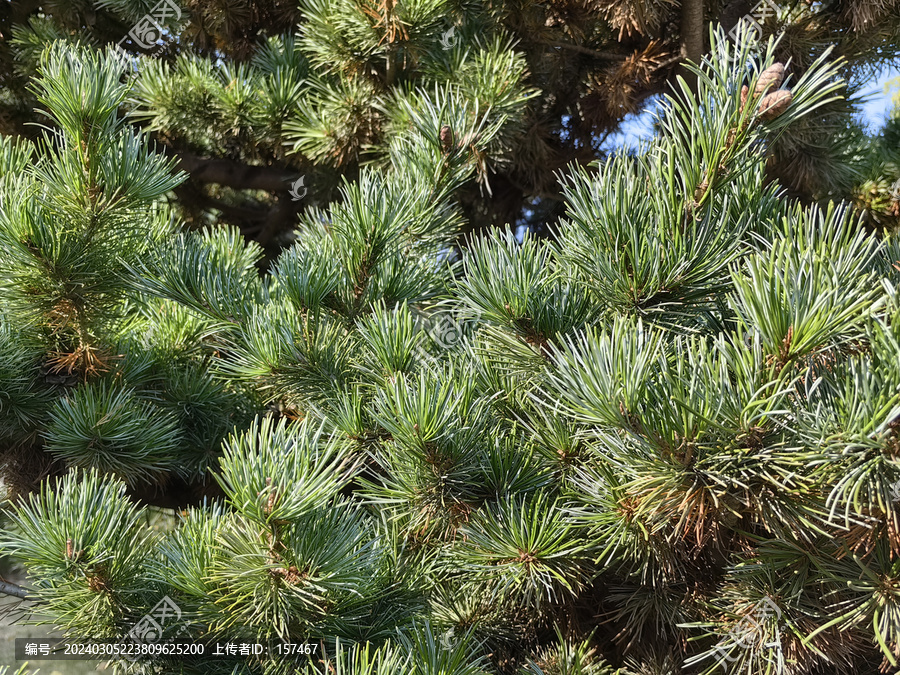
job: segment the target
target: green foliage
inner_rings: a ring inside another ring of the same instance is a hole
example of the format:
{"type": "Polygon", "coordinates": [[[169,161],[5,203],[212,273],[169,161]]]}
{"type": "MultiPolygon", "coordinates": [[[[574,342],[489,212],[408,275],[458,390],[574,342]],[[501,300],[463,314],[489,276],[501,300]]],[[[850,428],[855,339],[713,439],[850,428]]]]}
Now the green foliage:
{"type": "Polygon", "coordinates": [[[347,77],[331,80],[311,81],[306,99],[300,104],[298,112],[288,120],[285,126],[285,139],[293,144],[292,149],[316,162],[338,166],[359,159],[367,144],[372,143],[376,125],[374,113],[368,108],[373,99],[377,101],[375,86],[366,79],[358,77],[347,77]]]}
{"type": "Polygon", "coordinates": [[[508,499],[478,514],[472,523],[461,529],[466,541],[457,555],[462,569],[469,572],[473,581],[483,581],[500,602],[511,600],[539,612],[544,603],[558,601],[565,595],[576,596],[589,578],[588,556],[584,552],[585,547],[562,506],[541,495],[530,500],[508,499]]]}
{"type": "Polygon", "coordinates": [[[451,645],[442,644],[430,625],[426,624],[416,626],[408,633],[399,633],[396,642],[374,649],[370,643],[345,647],[337,640],[334,646],[334,656],[315,664],[311,664],[301,672],[305,675],[317,675],[327,673],[343,675],[386,675],[390,673],[403,672],[418,675],[483,675],[484,658],[473,657],[468,648],[466,639],[460,640],[451,645]]]}
{"type": "Polygon", "coordinates": [[[557,625],[555,628],[558,640],[558,644],[552,644],[545,648],[535,661],[531,661],[524,667],[520,669],[520,675],[611,675],[615,672],[603,659],[596,656],[597,649],[590,645],[592,634],[586,640],[574,643],[566,638],[557,625]]]}
{"type": "Polygon", "coordinates": [[[9,666],[0,666],[0,675],[36,675],[40,672],[37,670],[33,670],[29,667],[27,662],[22,664],[18,669],[11,673],[10,674],[9,666]]]}
{"type": "Polygon", "coordinates": [[[34,149],[32,145],[26,142],[15,139],[12,137],[4,136],[0,138],[0,177],[19,174],[26,167],[33,153],[34,149]]]}
{"type": "Polygon", "coordinates": [[[214,596],[218,606],[228,611],[222,620],[210,626],[210,630],[221,635],[240,635],[262,640],[275,636],[287,640],[292,636],[316,637],[343,633],[341,623],[354,620],[356,613],[365,616],[366,599],[377,595],[377,579],[374,575],[380,553],[362,511],[337,502],[330,507],[293,518],[291,524],[278,529],[275,548],[271,536],[257,530],[241,519],[233,519],[220,533],[219,555],[208,571],[215,589],[214,596]],[[246,602],[247,597],[253,597],[255,602],[246,602]]]}
{"type": "Polygon", "coordinates": [[[0,330],[0,398],[0,437],[7,441],[22,440],[38,428],[47,412],[51,399],[48,393],[35,384],[33,372],[41,356],[41,344],[30,343],[24,336],[14,333],[10,326],[3,324],[0,330]]]}
{"type": "Polygon", "coordinates": [[[236,323],[238,317],[246,317],[261,297],[262,286],[255,267],[261,256],[260,248],[254,245],[246,246],[235,229],[219,229],[214,231],[206,231],[199,236],[185,233],[161,242],[162,251],[151,257],[148,264],[139,263],[143,268],[139,283],[142,290],[178,302],[218,321],[236,323]]]}
{"type": "Polygon", "coordinates": [[[352,476],[352,468],[342,456],[340,439],[332,439],[324,448],[319,448],[322,429],[314,430],[305,422],[287,428],[283,421],[274,427],[268,419],[254,424],[238,438],[232,437],[226,441],[224,454],[220,462],[224,490],[230,502],[237,511],[262,524],[294,520],[309,513],[334,497],[352,476]]]}
{"type": "Polygon", "coordinates": [[[101,382],[80,387],[69,396],[59,399],[50,412],[45,434],[47,450],[73,466],[98,469],[105,473],[113,473],[131,482],[154,482],[162,473],[179,469],[175,451],[180,440],[175,419],[136,397],[131,391],[101,382]]]}
{"type": "MultiPolygon", "coordinates": [[[[81,636],[123,635],[165,595],[179,606],[182,632],[193,639],[310,642],[321,649],[312,657],[223,658],[205,666],[161,658],[152,664],[116,664],[124,671],[255,673],[608,674],[619,664],[629,672],[811,672],[896,665],[900,654],[897,587],[900,372],[899,241],[869,232],[846,206],[800,206],[767,181],[763,168],[780,133],[836,96],[836,68],[819,59],[792,88],[793,100],[779,116],[764,116],[757,98],[741,107],[741,82],[754,86],[775,59],[777,45],[734,51],[717,31],[711,56],[696,68],[696,97],[685,84],[665,99],[657,136],[634,157],[619,153],[595,168],[574,168],[561,178],[567,208],[550,242],[504,230],[456,241],[465,213],[456,190],[473,178],[489,187],[490,148],[507,144],[523,113],[524,61],[498,41],[476,53],[446,53],[443,85],[386,93],[379,111],[391,125],[391,140],[353,180],[341,183],[329,208],[307,208],[289,246],[263,271],[263,249],[232,228],[184,229],[166,206],[166,193],[178,183],[116,113],[135,91],[109,59],[59,45],[47,52],[36,88],[56,126],[41,145],[0,145],[0,261],[0,442],[48,453],[59,476],[8,509],[14,522],[3,546],[26,564],[44,617],[81,636]],[[195,490],[173,524],[148,525],[147,488],[177,483],[195,490]]],[[[257,58],[232,68],[196,55],[153,67],[140,97],[171,87],[171,114],[193,107],[213,120],[193,139],[201,146],[256,127],[255,116],[279,107],[302,152],[323,161],[369,152],[353,87],[371,81],[344,72],[349,53],[361,49],[371,68],[394,69],[426,38],[403,22],[440,30],[439,5],[400,5],[380,16],[371,6],[307,5],[319,32],[302,38],[329,73],[310,75],[290,39],[271,39],[257,58]],[[315,95],[288,85],[307,76],[317,81],[315,95]]]]}
{"type": "Polygon", "coordinates": [[[10,512],[12,526],[4,545],[25,563],[34,576],[34,594],[42,612],[70,635],[121,636],[120,627],[128,614],[141,608],[153,592],[145,570],[152,547],[153,532],[142,523],[142,511],[126,497],[124,484],[101,477],[98,473],[74,471],[54,483],[47,482],[38,494],[30,496],[27,502],[15,505],[10,512]]]}

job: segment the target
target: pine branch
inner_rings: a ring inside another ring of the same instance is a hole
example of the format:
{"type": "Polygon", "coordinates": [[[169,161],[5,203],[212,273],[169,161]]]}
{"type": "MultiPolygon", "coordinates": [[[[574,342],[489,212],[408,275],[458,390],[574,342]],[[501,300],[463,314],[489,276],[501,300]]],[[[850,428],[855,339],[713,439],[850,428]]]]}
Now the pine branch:
{"type": "Polygon", "coordinates": [[[0,593],[10,596],[17,597],[24,600],[28,600],[31,599],[26,589],[18,585],[8,582],[4,580],[0,580],[0,593]]]}
{"type": "Polygon", "coordinates": [[[188,173],[192,179],[202,183],[211,183],[239,189],[253,189],[287,193],[290,186],[290,181],[299,177],[298,173],[275,167],[251,165],[234,160],[197,156],[187,151],[177,150],[163,145],[165,154],[178,158],[178,168],[188,173]]]}
{"type": "Polygon", "coordinates": [[[559,41],[547,40],[537,40],[536,43],[544,45],[566,49],[591,56],[596,59],[608,61],[622,61],[630,55],[620,53],[600,51],[576,44],[559,41]]]}

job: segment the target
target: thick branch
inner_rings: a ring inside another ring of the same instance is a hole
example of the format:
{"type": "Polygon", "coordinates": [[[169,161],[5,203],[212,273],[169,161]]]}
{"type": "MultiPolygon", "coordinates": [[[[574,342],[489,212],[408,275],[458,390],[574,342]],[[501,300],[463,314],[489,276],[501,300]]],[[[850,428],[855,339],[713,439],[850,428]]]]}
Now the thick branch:
{"type": "MultiPolygon", "coordinates": [[[[704,6],[704,0],[682,0],[681,30],[680,28],[682,56],[698,64],[702,57],[704,46],[705,15],[704,6]]],[[[696,78],[689,74],[686,79],[692,86],[696,86],[696,78]]]]}
{"type": "Polygon", "coordinates": [[[0,593],[11,596],[17,597],[23,599],[28,599],[27,591],[22,587],[12,583],[0,580],[0,593]]]}
{"type": "Polygon", "coordinates": [[[243,221],[250,223],[262,222],[266,219],[266,215],[269,211],[269,207],[264,205],[250,206],[243,206],[228,204],[221,200],[206,195],[203,200],[206,207],[217,209],[229,218],[234,220],[243,221]]]}
{"type": "Polygon", "coordinates": [[[304,206],[301,202],[288,199],[287,195],[279,195],[276,203],[266,215],[266,220],[255,239],[262,246],[267,250],[267,254],[272,255],[277,251],[273,246],[273,241],[278,234],[290,230],[296,226],[298,215],[304,206]]]}
{"type": "MultiPolygon", "coordinates": [[[[303,209],[304,203],[289,198],[287,190],[290,184],[287,180],[278,185],[279,190],[274,190],[276,198],[273,204],[250,204],[238,205],[229,204],[206,193],[199,182],[212,177],[211,173],[201,173],[201,178],[195,181],[195,175],[192,171],[191,178],[175,188],[175,192],[182,204],[197,211],[219,210],[222,214],[220,220],[236,225],[246,238],[255,240],[265,248],[269,256],[277,255],[277,249],[272,243],[277,235],[296,226],[298,213],[303,209]]],[[[237,189],[252,189],[259,184],[236,183],[237,173],[233,173],[228,176],[236,181],[230,184],[209,180],[211,182],[228,185],[237,189]]],[[[269,180],[280,173],[272,169],[272,173],[264,180],[269,180]]],[[[220,160],[225,164],[229,160],[220,160]]]]}
{"type": "Polygon", "coordinates": [[[288,192],[291,180],[298,178],[299,174],[274,167],[248,165],[238,161],[215,158],[205,158],[164,146],[166,154],[178,158],[178,168],[190,174],[193,180],[203,183],[213,183],[237,189],[256,189],[277,192],[288,192]]]}
{"type": "Polygon", "coordinates": [[[541,40],[536,42],[538,44],[566,49],[588,55],[600,60],[617,61],[621,61],[628,57],[626,55],[610,52],[603,52],[579,45],[560,41],[541,40]]]}

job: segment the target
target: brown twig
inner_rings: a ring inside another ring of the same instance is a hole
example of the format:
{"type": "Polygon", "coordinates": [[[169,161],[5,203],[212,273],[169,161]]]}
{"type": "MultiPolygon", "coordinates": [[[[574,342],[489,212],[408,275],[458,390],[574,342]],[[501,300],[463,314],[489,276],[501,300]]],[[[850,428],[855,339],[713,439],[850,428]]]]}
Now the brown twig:
{"type": "Polygon", "coordinates": [[[29,599],[28,596],[27,591],[22,587],[4,580],[0,580],[0,593],[11,596],[17,597],[21,599],[29,599]]]}
{"type": "Polygon", "coordinates": [[[625,55],[609,52],[603,52],[579,45],[575,44],[558,41],[540,40],[536,43],[548,46],[562,48],[588,55],[601,60],[616,61],[624,60],[629,55],[625,55]]]}

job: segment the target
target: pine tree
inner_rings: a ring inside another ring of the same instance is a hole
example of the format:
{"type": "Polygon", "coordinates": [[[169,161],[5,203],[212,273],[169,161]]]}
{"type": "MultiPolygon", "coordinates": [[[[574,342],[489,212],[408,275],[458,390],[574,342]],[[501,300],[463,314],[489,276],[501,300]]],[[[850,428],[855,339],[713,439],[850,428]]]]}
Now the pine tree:
{"type": "MultiPolygon", "coordinates": [[[[879,133],[870,138],[858,133],[856,135],[862,167],[856,177],[856,184],[849,188],[849,194],[853,195],[853,203],[865,216],[873,228],[895,230],[900,224],[900,96],[895,94],[893,101],[894,105],[879,133]]],[[[896,80],[892,83],[896,86],[900,80],[896,80]]]]}
{"type": "MultiPolygon", "coordinates": [[[[566,206],[555,175],[573,162],[585,165],[606,154],[605,140],[613,137],[625,118],[655,101],[679,75],[689,77],[684,58],[697,61],[708,48],[705,25],[718,20],[730,32],[744,16],[759,22],[762,40],[782,34],[775,58],[791,67],[797,79],[829,47],[833,58],[842,57],[842,74],[852,94],[866,88],[883,67],[896,65],[900,48],[900,3],[890,0],[805,2],[764,0],[702,1],[497,2],[301,0],[107,0],[103,2],[18,0],[0,5],[0,133],[33,137],[38,102],[28,88],[43,47],[56,38],[102,47],[121,42],[137,82],[128,103],[135,117],[190,177],[169,196],[182,218],[197,227],[215,223],[233,224],[274,258],[293,232],[298,213],[311,206],[324,207],[339,196],[343,177],[354,181],[362,166],[386,161],[391,137],[406,125],[400,100],[415,104],[415,92],[455,82],[466,99],[509,116],[503,132],[483,150],[482,172],[456,189],[468,232],[521,221],[545,237],[566,206]],[[307,192],[301,201],[290,198],[290,185],[302,177],[307,192]],[[160,32],[144,19],[165,13],[160,32]]],[[[768,173],[806,201],[850,197],[864,170],[855,160],[859,97],[849,96],[829,103],[790,128],[774,147],[768,173]]]]}
{"type": "Polygon", "coordinates": [[[766,165],[783,134],[841,96],[840,64],[824,53],[797,79],[782,73],[776,42],[736,49],[721,31],[710,33],[712,53],[665,98],[657,137],[635,154],[620,152],[590,169],[574,166],[560,180],[566,211],[550,241],[499,229],[457,244],[464,219],[456,190],[480,174],[491,145],[502,142],[515,111],[477,103],[459,83],[418,90],[396,101],[385,156],[339,186],[339,200],[304,212],[293,243],[261,274],[262,248],[231,227],[187,228],[162,197],[186,177],[118,112],[141,84],[125,77],[128,66],[111,53],[59,42],[43,52],[33,91],[48,122],[38,142],[4,140],[0,148],[0,440],[10,495],[3,549],[28,569],[33,612],[74,638],[127,639],[163,599],[177,608],[177,621],[163,625],[164,637],[314,646],[315,654],[117,660],[117,673],[479,674],[754,673],[886,672],[900,665],[900,367],[900,249],[895,234],[870,232],[848,204],[802,205],[766,178],[766,165]],[[175,492],[192,485],[195,499],[161,508],[152,491],[175,492]]]}

